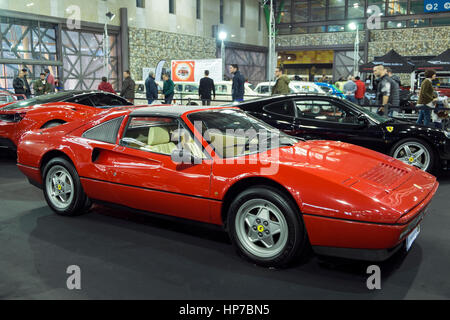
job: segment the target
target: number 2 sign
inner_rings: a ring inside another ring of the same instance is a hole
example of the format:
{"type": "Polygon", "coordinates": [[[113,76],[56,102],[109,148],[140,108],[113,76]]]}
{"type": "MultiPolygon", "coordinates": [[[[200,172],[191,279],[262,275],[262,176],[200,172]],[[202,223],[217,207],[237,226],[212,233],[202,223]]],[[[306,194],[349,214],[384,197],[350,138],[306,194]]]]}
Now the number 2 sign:
{"type": "Polygon", "coordinates": [[[441,12],[450,11],[450,0],[425,0],[424,3],[424,11],[425,13],[436,12],[441,12]]]}

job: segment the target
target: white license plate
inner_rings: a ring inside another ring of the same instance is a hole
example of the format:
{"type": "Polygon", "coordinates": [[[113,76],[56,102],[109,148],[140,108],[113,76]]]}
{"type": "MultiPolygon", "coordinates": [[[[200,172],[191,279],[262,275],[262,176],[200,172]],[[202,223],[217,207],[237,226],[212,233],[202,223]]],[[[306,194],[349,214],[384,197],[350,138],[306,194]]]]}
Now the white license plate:
{"type": "Polygon", "coordinates": [[[409,251],[413,243],[416,239],[420,232],[420,225],[418,225],[408,236],[406,240],[406,251],[409,251]]]}

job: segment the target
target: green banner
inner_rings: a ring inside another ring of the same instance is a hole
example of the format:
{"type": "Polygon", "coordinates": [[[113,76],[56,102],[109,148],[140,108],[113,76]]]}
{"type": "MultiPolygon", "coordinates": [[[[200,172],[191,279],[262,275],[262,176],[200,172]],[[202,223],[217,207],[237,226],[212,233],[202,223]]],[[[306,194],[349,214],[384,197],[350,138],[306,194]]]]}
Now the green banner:
{"type": "MultiPolygon", "coordinates": [[[[266,4],[264,6],[264,12],[266,19],[266,23],[269,34],[270,32],[270,6],[266,4]]],[[[275,18],[276,24],[279,24],[281,21],[281,12],[282,12],[284,8],[285,0],[281,0],[279,6],[279,8],[277,16],[275,18]]]]}

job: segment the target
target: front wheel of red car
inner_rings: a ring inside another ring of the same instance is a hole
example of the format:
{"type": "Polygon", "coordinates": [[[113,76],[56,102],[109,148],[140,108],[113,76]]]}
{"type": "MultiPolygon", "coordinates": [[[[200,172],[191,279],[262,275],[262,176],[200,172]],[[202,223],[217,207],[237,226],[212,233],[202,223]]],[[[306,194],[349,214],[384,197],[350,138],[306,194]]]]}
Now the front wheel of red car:
{"type": "Polygon", "coordinates": [[[60,215],[67,216],[76,216],[84,213],[87,211],[89,202],[87,197],[83,190],[79,177],[73,165],[67,160],[63,158],[54,158],[48,162],[43,171],[43,190],[46,201],[53,211],[60,215]]]}
{"type": "Polygon", "coordinates": [[[308,240],[305,228],[301,217],[292,200],[283,193],[276,189],[268,186],[256,186],[240,193],[231,204],[228,213],[227,221],[231,240],[239,254],[256,264],[267,267],[285,267],[299,258],[306,251],[308,240]]]}

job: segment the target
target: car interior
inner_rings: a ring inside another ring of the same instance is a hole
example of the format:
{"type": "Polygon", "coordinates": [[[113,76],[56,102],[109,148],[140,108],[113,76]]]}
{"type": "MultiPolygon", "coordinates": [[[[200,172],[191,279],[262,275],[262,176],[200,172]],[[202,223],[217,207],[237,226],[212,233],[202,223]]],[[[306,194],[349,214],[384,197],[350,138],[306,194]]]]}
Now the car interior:
{"type": "Polygon", "coordinates": [[[178,121],[173,119],[151,118],[134,118],[131,121],[124,137],[127,144],[127,146],[145,151],[153,152],[162,154],[171,155],[174,150],[179,149],[183,149],[189,151],[195,158],[205,158],[200,146],[195,141],[190,133],[179,125],[178,121]]]}
{"type": "Polygon", "coordinates": [[[300,100],[295,102],[298,114],[298,117],[306,119],[326,121],[328,122],[349,123],[349,124],[358,122],[357,115],[346,111],[331,103],[327,101],[323,101],[317,100],[313,101],[309,100],[300,100]]]}

